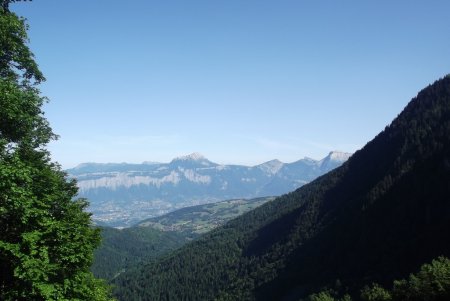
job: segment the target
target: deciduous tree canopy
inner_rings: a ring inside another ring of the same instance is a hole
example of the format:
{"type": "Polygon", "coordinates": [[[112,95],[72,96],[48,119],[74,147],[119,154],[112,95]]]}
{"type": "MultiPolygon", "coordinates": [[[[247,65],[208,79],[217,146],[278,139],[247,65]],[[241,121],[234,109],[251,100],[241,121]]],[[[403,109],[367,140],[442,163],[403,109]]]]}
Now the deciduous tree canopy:
{"type": "Polygon", "coordinates": [[[90,215],[84,211],[87,205],[85,200],[73,200],[77,193],[76,183],[69,180],[57,164],[51,162],[49,153],[45,148],[47,143],[56,138],[44,116],[42,106],[46,100],[40,93],[38,86],[45,79],[40,71],[28,46],[27,25],[25,20],[9,10],[8,4],[16,1],[0,1],[0,12],[0,230],[0,300],[109,300],[108,291],[102,281],[95,279],[89,270],[92,260],[93,251],[100,241],[99,232],[91,227],[90,215]]]}

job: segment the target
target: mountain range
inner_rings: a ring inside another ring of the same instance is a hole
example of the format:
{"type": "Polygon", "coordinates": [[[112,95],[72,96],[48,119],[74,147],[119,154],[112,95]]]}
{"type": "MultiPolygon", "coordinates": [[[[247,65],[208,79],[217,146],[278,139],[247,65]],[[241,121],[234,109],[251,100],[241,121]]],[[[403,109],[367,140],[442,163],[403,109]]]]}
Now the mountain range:
{"type": "Polygon", "coordinates": [[[334,151],[321,160],[305,158],[292,163],[284,163],[277,160],[272,160],[256,166],[228,165],[221,165],[210,161],[202,155],[195,153],[173,159],[170,163],[161,163],[147,162],[140,164],[114,163],[103,164],[97,163],[85,163],[67,171],[69,175],[77,180],[79,189],[79,196],[86,198],[90,201],[90,210],[93,214],[94,221],[100,225],[119,227],[128,227],[143,219],[161,215],[179,208],[237,198],[253,198],[267,196],[276,196],[293,190],[311,181],[317,177],[339,166],[349,158],[351,154],[334,151]]]}
{"type": "Polygon", "coordinates": [[[282,300],[450,300],[450,266],[422,271],[421,279],[411,276],[408,281],[394,282],[394,296],[373,283],[386,287],[395,279],[403,278],[417,271],[421,265],[441,256],[450,257],[450,76],[446,76],[419,92],[391,124],[341,166],[294,191],[250,211],[160,259],[140,265],[120,275],[114,280],[116,296],[121,300],[282,300]]]}

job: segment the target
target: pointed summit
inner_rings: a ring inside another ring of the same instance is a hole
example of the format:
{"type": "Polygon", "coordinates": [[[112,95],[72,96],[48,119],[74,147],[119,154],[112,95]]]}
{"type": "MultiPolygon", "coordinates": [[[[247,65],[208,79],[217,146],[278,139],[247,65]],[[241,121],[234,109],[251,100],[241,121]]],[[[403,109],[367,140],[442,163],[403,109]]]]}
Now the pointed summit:
{"type": "Polygon", "coordinates": [[[330,160],[339,161],[343,162],[348,160],[352,154],[350,153],[337,151],[333,151],[329,153],[328,157],[330,160]]]}
{"type": "Polygon", "coordinates": [[[170,165],[179,167],[184,168],[196,168],[207,167],[216,166],[217,164],[210,161],[205,157],[201,154],[197,152],[195,152],[188,155],[177,157],[173,159],[170,163],[170,165]]]}
{"type": "Polygon", "coordinates": [[[259,168],[265,172],[269,174],[276,174],[283,166],[285,164],[277,159],[273,159],[275,160],[268,161],[257,166],[259,168]]]}
{"type": "Polygon", "coordinates": [[[322,170],[326,169],[329,170],[333,169],[349,159],[352,154],[350,153],[343,152],[337,151],[332,151],[324,158],[318,162],[318,164],[322,170]]]}
{"type": "Polygon", "coordinates": [[[207,160],[203,155],[197,152],[195,152],[188,155],[178,157],[173,160],[188,161],[196,161],[207,160]]]}

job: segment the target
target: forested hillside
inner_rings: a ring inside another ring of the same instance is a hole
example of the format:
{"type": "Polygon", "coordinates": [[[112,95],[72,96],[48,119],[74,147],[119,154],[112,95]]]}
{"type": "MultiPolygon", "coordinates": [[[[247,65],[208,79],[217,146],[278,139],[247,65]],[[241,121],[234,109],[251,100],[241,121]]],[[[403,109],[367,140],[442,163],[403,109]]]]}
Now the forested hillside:
{"type": "Polygon", "coordinates": [[[395,120],[361,150],[356,153],[341,167],[296,190],[243,215],[157,262],[146,264],[115,279],[116,295],[122,300],[297,300],[329,286],[358,297],[363,285],[375,282],[386,285],[419,269],[420,265],[441,255],[450,256],[450,138],[450,77],[448,76],[421,91],[395,120]]]}
{"type": "Polygon", "coordinates": [[[110,280],[126,270],[144,262],[154,260],[178,248],[203,234],[224,224],[228,221],[275,198],[273,197],[266,197],[248,200],[242,199],[231,200],[180,209],[162,216],[145,220],[133,227],[127,228],[121,230],[107,227],[101,227],[102,242],[99,248],[95,250],[92,270],[95,276],[110,280]]]}
{"type": "Polygon", "coordinates": [[[121,230],[113,228],[105,227],[101,228],[102,238],[102,242],[100,246],[94,253],[94,261],[91,269],[95,276],[101,278],[110,280],[128,268],[143,262],[153,260],[169,252],[178,248],[196,236],[195,234],[171,231],[165,232],[149,227],[138,227],[126,228],[121,230]]]}

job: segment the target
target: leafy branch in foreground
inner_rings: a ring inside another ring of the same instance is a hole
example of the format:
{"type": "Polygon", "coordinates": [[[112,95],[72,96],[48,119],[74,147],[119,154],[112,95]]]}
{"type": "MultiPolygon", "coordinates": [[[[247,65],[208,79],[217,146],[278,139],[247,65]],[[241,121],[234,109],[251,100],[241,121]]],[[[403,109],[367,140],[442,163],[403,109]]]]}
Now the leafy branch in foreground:
{"type": "Polygon", "coordinates": [[[42,106],[46,101],[36,86],[46,79],[40,71],[28,46],[27,27],[26,20],[11,12],[8,5],[13,1],[0,1],[0,230],[0,300],[110,300],[109,289],[102,281],[95,278],[89,270],[93,256],[93,250],[98,246],[100,239],[99,231],[91,227],[90,214],[85,212],[87,202],[83,200],[72,201],[77,193],[76,182],[68,180],[66,175],[57,164],[51,162],[49,153],[45,147],[52,140],[56,138],[44,116],[42,106]]]}
{"type": "MultiPolygon", "coordinates": [[[[364,301],[441,301],[450,300],[450,259],[443,257],[439,257],[428,264],[423,264],[420,269],[416,274],[411,274],[408,279],[395,280],[391,290],[386,289],[374,282],[371,286],[365,286],[361,291],[360,299],[364,301]]],[[[337,293],[330,290],[326,290],[315,294],[310,295],[306,301],[351,301],[352,299],[347,295],[341,298],[336,297],[337,293]]]]}

